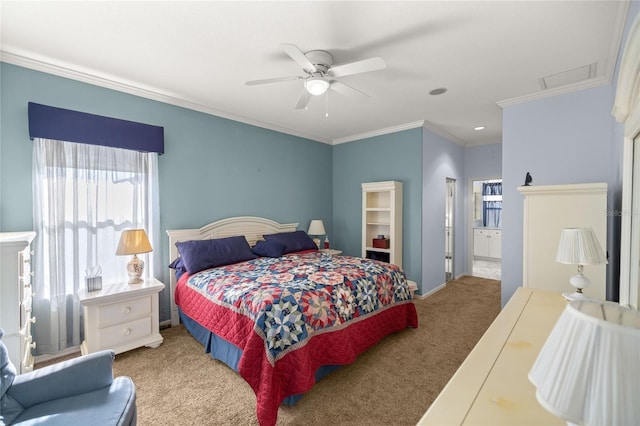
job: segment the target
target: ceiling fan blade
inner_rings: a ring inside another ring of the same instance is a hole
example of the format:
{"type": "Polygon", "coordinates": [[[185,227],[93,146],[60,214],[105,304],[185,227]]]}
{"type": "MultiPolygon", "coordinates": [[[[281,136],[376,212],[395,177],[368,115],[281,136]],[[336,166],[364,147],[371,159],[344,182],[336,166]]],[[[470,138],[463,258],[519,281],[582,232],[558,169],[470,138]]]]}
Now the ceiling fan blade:
{"type": "Polygon", "coordinates": [[[281,48],[299,65],[305,70],[311,72],[317,72],[315,65],[313,65],[301,50],[296,46],[292,44],[280,44],[281,48]]]}
{"type": "Polygon", "coordinates": [[[331,89],[341,94],[346,96],[355,97],[363,99],[369,99],[370,97],[369,95],[359,90],[345,84],[339,81],[331,81],[330,88],[331,89]]]}
{"type": "Polygon", "coordinates": [[[311,96],[306,89],[303,89],[303,90],[295,106],[295,109],[305,109],[307,106],[310,100],[311,96]]]}
{"type": "Polygon", "coordinates": [[[305,78],[298,76],[289,76],[291,77],[286,77],[274,78],[258,80],[246,81],[245,84],[249,86],[253,85],[257,85],[273,83],[288,81],[300,80],[305,78]]]}
{"type": "Polygon", "coordinates": [[[382,57],[373,57],[371,58],[336,66],[329,69],[329,74],[335,77],[341,77],[354,74],[368,72],[386,68],[386,63],[382,57]]]}

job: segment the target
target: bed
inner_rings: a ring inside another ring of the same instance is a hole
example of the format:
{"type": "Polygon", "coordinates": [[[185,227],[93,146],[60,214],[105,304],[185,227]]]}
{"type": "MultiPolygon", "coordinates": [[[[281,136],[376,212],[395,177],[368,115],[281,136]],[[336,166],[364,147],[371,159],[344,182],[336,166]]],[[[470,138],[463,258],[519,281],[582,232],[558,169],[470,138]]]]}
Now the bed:
{"type": "Polygon", "coordinates": [[[256,393],[256,414],[261,425],[276,424],[278,408],[282,403],[293,404],[323,376],[338,367],[355,361],[358,355],[392,333],[419,325],[408,282],[403,271],[397,266],[362,258],[331,255],[318,250],[305,232],[296,230],[298,223],[280,224],[265,218],[251,217],[236,217],[218,221],[198,229],[168,230],[170,255],[175,273],[171,273],[171,325],[183,324],[213,358],[223,361],[242,376],[256,393]]]}

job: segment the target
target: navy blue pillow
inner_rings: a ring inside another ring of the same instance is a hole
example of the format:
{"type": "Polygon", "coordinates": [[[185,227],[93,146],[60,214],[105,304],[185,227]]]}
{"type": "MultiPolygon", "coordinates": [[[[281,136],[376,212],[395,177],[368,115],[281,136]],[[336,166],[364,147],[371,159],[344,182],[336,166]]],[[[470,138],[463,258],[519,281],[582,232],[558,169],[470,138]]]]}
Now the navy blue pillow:
{"type": "Polygon", "coordinates": [[[318,248],[311,238],[302,230],[292,232],[280,233],[264,235],[265,240],[270,241],[276,241],[285,245],[285,254],[288,253],[306,250],[318,249],[318,248]]]}
{"type": "Polygon", "coordinates": [[[258,258],[252,251],[244,236],[237,236],[218,239],[200,240],[195,240],[175,243],[183,261],[184,266],[189,274],[193,274],[200,271],[211,268],[258,258]]]}
{"type": "Polygon", "coordinates": [[[276,258],[282,256],[285,252],[286,248],[286,244],[274,240],[269,241],[258,241],[252,250],[256,254],[260,256],[267,257],[271,257],[276,258]]]}
{"type": "Polygon", "coordinates": [[[187,270],[184,264],[182,257],[177,257],[168,267],[175,270],[176,280],[179,280],[180,278],[187,270]]]}

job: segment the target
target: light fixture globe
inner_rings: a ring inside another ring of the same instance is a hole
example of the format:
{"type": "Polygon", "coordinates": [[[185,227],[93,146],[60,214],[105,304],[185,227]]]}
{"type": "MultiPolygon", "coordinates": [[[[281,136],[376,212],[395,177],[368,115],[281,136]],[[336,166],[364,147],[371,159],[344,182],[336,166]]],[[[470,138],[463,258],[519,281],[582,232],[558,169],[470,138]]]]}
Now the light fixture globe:
{"type": "Polygon", "coordinates": [[[305,80],[305,87],[308,92],[312,95],[317,96],[324,94],[331,84],[321,76],[315,75],[310,77],[305,80]]]}

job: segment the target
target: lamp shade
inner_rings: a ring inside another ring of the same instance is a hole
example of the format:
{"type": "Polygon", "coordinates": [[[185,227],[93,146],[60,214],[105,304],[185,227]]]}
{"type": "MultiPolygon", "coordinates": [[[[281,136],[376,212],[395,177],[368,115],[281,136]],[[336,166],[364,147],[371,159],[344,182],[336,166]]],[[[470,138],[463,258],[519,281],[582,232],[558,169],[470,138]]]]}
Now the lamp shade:
{"type": "Polygon", "coordinates": [[[591,265],[606,263],[606,258],[599,242],[592,228],[566,228],[562,230],[560,240],[556,257],[556,261],[564,264],[591,265]]]}
{"type": "Polygon", "coordinates": [[[573,301],[567,305],[545,343],[529,374],[529,380],[537,387],[536,396],[541,405],[551,413],[573,423],[587,425],[626,425],[637,424],[640,417],[640,404],[637,399],[640,394],[640,313],[636,310],[629,309],[612,302],[594,301],[573,301]]]}
{"type": "Polygon", "coordinates": [[[322,220],[312,220],[309,227],[308,232],[309,235],[322,235],[326,234],[325,228],[322,220]]]}
{"type": "Polygon", "coordinates": [[[144,229],[134,229],[132,230],[126,230],[122,232],[116,252],[116,255],[132,255],[151,252],[152,248],[149,241],[146,233],[144,229]]]}

